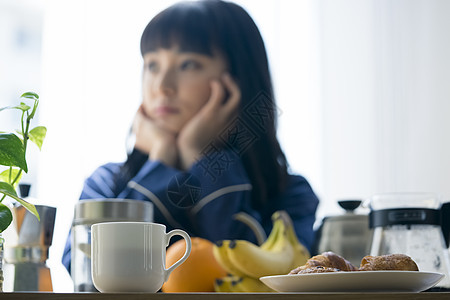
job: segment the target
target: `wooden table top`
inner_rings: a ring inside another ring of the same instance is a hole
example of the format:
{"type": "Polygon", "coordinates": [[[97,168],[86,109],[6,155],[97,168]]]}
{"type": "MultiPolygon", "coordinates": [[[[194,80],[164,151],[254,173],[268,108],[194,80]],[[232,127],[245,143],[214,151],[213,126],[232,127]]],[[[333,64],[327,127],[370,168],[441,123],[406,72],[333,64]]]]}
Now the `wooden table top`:
{"type": "Polygon", "coordinates": [[[121,294],[99,293],[26,293],[19,292],[10,293],[0,293],[0,299],[16,299],[57,300],[104,300],[108,299],[115,300],[204,300],[251,300],[255,299],[270,300],[292,300],[296,299],[329,300],[371,300],[377,299],[416,300],[450,299],[450,293],[446,292],[399,293],[158,293],[154,294],[144,293],[125,293],[121,294]]]}

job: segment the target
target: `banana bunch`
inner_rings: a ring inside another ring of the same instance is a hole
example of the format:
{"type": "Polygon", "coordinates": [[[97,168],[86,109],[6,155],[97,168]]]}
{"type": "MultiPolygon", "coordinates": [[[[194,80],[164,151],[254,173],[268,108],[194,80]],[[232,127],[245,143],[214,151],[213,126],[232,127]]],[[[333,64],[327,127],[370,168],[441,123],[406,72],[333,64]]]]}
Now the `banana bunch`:
{"type": "Polygon", "coordinates": [[[277,211],[272,216],[273,227],[267,239],[259,246],[245,240],[224,240],[216,244],[213,248],[213,252],[216,259],[219,263],[230,275],[226,277],[218,279],[215,285],[215,290],[219,292],[266,292],[273,291],[262,283],[259,278],[263,276],[285,274],[297,266],[305,264],[310,255],[308,251],[299,241],[296,235],[291,218],[285,211],[277,211]]]}
{"type": "Polygon", "coordinates": [[[287,227],[287,235],[289,240],[294,248],[294,253],[293,262],[290,270],[289,271],[299,266],[304,265],[311,256],[309,252],[305,246],[299,241],[293,225],[293,222],[289,215],[286,211],[280,211],[280,216],[284,221],[287,227]]]}
{"type": "Polygon", "coordinates": [[[264,284],[258,279],[252,278],[247,276],[243,277],[236,276],[232,275],[227,276],[216,280],[214,286],[216,292],[271,292],[275,291],[271,289],[264,284]]]}

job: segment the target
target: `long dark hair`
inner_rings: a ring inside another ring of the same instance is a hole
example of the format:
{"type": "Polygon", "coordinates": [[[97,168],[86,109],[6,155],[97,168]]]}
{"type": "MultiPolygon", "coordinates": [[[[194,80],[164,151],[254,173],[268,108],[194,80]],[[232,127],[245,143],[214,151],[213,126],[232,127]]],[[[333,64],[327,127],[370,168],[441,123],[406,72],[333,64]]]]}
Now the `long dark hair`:
{"type": "MultiPolygon", "coordinates": [[[[242,96],[239,117],[234,124],[246,130],[247,137],[244,142],[233,146],[238,151],[253,187],[252,193],[253,207],[258,208],[265,204],[268,200],[277,196],[285,186],[287,178],[287,161],[276,137],[276,122],[277,114],[267,56],[263,40],[257,26],[247,12],[240,6],[229,2],[214,0],[206,0],[191,2],[181,2],[166,9],[153,18],[144,30],[141,40],[141,55],[162,48],[169,48],[175,44],[183,50],[191,51],[209,55],[213,55],[214,51],[219,51],[227,60],[230,74],[240,87],[242,96]]],[[[137,172],[136,168],[143,160],[142,154],[135,151],[129,157],[124,166],[134,166],[132,173],[137,172]]]]}

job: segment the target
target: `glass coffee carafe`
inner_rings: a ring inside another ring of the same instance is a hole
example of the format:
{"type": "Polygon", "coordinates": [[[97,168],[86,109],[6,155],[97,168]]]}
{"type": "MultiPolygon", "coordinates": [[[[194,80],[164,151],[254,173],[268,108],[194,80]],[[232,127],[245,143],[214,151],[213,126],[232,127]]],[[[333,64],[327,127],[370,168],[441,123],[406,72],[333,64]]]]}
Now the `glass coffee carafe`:
{"type": "Polygon", "coordinates": [[[369,221],[370,227],[374,229],[371,251],[370,255],[381,255],[399,253],[408,255],[418,264],[419,271],[436,272],[444,274],[445,278],[440,281],[436,286],[442,288],[450,288],[450,280],[449,273],[450,267],[449,254],[445,246],[444,238],[441,227],[441,213],[440,209],[442,204],[438,195],[429,193],[396,193],[392,194],[382,194],[373,196],[370,201],[370,205],[371,211],[369,217],[369,221]]]}

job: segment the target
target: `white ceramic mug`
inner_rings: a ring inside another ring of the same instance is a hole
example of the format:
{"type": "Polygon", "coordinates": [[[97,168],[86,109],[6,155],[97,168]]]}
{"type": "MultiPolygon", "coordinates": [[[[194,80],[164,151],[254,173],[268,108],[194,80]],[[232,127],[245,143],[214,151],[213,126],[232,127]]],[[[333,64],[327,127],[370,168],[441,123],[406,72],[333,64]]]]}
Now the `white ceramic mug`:
{"type": "Polygon", "coordinates": [[[91,273],[94,286],[101,292],[157,292],[168,278],[171,272],[188,258],[191,250],[191,240],[188,234],[182,230],[176,229],[166,233],[166,227],[161,224],[146,222],[110,222],[94,224],[91,228],[92,239],[91,256],[91,273]],[[186,250],[182,258],[167,269],[165,268],[166,249],[172,236],[181,235],[186,240],[186,250]]]}

